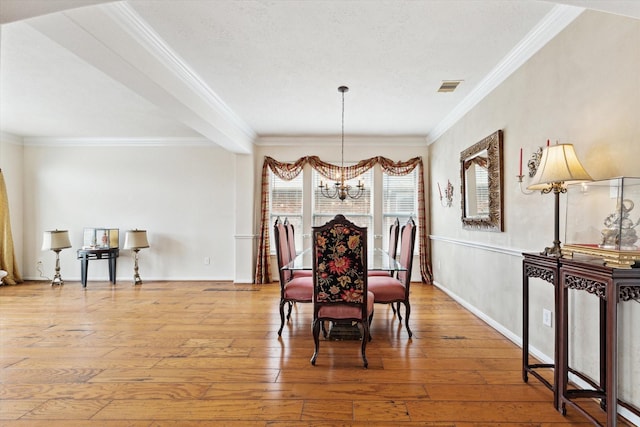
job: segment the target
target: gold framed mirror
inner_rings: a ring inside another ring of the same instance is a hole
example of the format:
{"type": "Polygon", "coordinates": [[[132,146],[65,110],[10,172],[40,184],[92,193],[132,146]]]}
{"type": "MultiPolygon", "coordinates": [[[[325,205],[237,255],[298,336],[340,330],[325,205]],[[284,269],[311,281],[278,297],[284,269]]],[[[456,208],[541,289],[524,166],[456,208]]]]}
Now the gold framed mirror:
{"type": "Polygon", "coordinates": [[[467,149],[461,152],[460,159],[461,166],[462,216],[463,228],[493,231],[503,231],[503,207],[502,176],[503,162],[502,155],[503,135],[502,131],[498,130],[467,149]]]}

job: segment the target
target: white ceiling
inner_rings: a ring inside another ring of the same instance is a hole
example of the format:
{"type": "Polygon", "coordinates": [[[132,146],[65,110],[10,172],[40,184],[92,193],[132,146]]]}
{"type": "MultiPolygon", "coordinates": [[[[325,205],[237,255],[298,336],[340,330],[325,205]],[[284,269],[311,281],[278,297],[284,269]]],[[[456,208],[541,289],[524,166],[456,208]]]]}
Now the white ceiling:
{"type": "Polygon", "coordinates": [[[335,135],[340,133],[340,84],[351,87],[345,98],[345,131],[347,135],[415,136],[433,140],[511,72],[582,12],[568,3],[640,18],[640,1],[594,1],[481,0],[369,0],[355,1],[317,0],[295,1],[131,0],[115,2],[92,0],[1,0],[0,5],[0,131],[24,138],[26,142],[86,140],[139,143],[143,141],[210,141],[237,153],[251,152],[253,143],[274,137],[335,135]],[[454,93],[437,93],[442,80],[464,80],[454,93]]]}

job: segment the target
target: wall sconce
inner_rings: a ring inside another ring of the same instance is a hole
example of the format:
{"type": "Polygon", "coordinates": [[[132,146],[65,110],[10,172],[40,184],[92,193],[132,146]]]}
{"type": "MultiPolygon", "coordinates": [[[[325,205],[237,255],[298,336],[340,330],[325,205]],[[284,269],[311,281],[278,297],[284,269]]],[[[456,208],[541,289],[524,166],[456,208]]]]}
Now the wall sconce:
{"type": "Polygon", "coordinates": [[[133,280],[135,285],[142,284],[142,282],[138,272],[138,253],[140,249],[150,247],[147,239],[146,230],[139,230],[135,229],[126,231],[125,238],[124,249],[129,249],[133,250],[134,254],[134,276],[133,280]]]}
{"type": "MultiPolygon", "coordinates": [[[[529,178],[533,178],[536,174],[536,173],[541,161],[543,151],[543,147],[541,146],[533,153],[527,162],[528,174],[529,178]]],[[[519,175],[517,175],[520,190],[522,194],[529,195],[535,193],[535,191],[526,191],[522,188],[523,176],[523,150],[521,147],[520,152],[520,158],[519,175]]],[[[547,146],[548,148],[550,143],[547,139],[547,146]]]]}
{"type": "Polygon", "coordinates": [[[55,274],[50,286],[59,285],[64,285],[64,282],[61,277],[60,273],[59,252],[63,249],[71,247],[68,231],[66,230],[56,230],[50,231],[45,231],[43,235],[43,241],[42,250],[53,250],[56,254],[55,274]]]}
{"type": "Polygon", "coordinates": [[[452,184],[451,184],[449,180],[448,179],[446,188],[445,189],[444,198],[444,202],[443,199],[443,194],[439,183],[438,181],[438,186],[440,201],[442,206],[445,207],[451,207],[452,205],[453,197],[453,193],[454,189],[452,184]]]}

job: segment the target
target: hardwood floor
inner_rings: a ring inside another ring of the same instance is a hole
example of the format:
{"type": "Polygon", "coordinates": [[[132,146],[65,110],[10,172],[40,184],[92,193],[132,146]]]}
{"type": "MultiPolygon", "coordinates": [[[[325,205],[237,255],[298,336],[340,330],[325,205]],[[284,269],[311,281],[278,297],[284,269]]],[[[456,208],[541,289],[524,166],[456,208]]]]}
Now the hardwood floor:
{"type": "MultiPolygon", "coordinates": [[[[415,283],[412,290],[411,340],[386,305],[377,305],[372,329],[373,339],[366,348],[370,369],[363,369],[357,341],[321,341],[317,367],[309,363],[314,348],[310,329],[311,305],[298,303],[279,340],[279,285],[236,285],[220,282],[149,282],[135,287],[130,283],[89,282],[85,291],[77,281],[58,288],[43,282],[30,282],[19,286],[0,286],[0,426],[133,426],[318,426],[425,426],[519,425],[529,426],[591,425],[571,407],[565,418],[552,407],[552,393],[533,378],[526,385],[521,378],[521,350],[434,287],[415,283]]],[[[592,413],[601,412],[594,403],[592,413]]]]}

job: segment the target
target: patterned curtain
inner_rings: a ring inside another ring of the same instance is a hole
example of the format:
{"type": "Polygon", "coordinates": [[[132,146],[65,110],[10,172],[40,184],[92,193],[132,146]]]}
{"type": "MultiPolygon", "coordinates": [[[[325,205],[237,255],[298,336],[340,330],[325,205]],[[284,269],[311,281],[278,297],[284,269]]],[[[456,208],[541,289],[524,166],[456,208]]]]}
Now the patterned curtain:
{"type": "Polygon", "coordinates": [[[22,281],[14,255],[14,248],[11,230],[9,210],[8,199],[4,178],[0,168],[0,269],[5,271],[9,274],[3,279],[3,283],[14,285],[22,281]]]}
{"type": "Polygon", "coordinates": [[[256,269],[254,283],[259,284],[271,282],[269,247],[270,249],[269,232],[269,183],[268,168],[282,180],[290,180],[297,177],[307,163],[327,179],[334,180],[338,179],[338,173],[343,173],[346,179],[352,179],[364,173],[379,163],[384,173],[397,176],[409,174],[417,167],[419,172],[418,195],[418,217],[420,236],[419,248],[421,281],[430,284],[432,279],[426,222],[426,211],[424,189],[424,168],[421,156],[402,162],[396,162],[380,156],[362,160],[355,165],[348,166],[344,168],[321,160],[316,155],[299,158],[295,163],[287,163],[279,162],[270,157],[265,157],[262,170],[260,240],[258,245],[256,269]]]}

